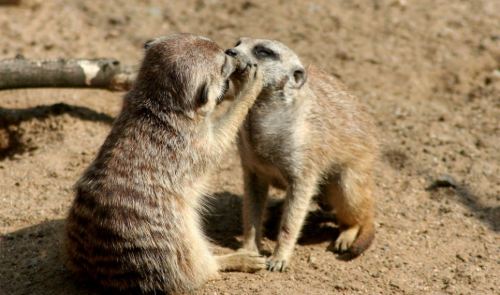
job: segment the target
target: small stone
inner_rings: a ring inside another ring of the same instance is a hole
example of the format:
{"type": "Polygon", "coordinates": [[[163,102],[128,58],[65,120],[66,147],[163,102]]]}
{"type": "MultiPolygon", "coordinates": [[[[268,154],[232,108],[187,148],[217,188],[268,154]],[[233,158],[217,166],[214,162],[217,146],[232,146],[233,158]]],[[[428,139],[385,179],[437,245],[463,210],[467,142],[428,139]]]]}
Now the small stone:
{"type": "Polygon", "coordinates": [[[447,174],[444,174],[439,176],[434,180],[432,182],[426,189],[427,190],[434,190],[438,188],[449,187],[453,188],[457,188],[458,184],[455,179],[451,176],[447,174]]]}
{"type": "Polygon", "coordinates": [[[314,264],[316,261],[316,259],[311,253],[308,257],[308,263],[314,264]]]}
{"type": "Polygon", "coordinates": [[[400,286],[394,282],[392,281],[388,283],[390,284],[389,285],[392,287],[397,288],[395,289],[400,289],[400,286]]]}
{"type": "Polygon", "coordinates": [[[108,23],[111,25],[119,25],[123,24],[123,21],[118,18],[114,17],[110,17],[109,19],[108,17],[108,23]]]}
{"type": "Polygon", "coordinates": [[[55,45],[51,43],[46,43],[48,44],[44,44],[43,47],[45,50],[49,50],[53,49],[55,45]]]}
{"type": "Polygon", "coordinates": [[[463,262],[466,262],[466,259],[459,254],[456,254],[456,258],[463,262]]]}

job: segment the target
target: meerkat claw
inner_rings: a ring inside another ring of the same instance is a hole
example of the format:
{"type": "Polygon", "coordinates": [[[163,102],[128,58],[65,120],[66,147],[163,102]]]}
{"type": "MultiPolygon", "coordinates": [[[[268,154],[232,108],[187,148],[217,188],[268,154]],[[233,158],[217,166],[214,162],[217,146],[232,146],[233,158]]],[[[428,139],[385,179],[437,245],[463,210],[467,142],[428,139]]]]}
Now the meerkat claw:
{"type": "Polygon", "coordinates": [[[278,260],[268,259],[266,262],[267,270],[271,271],[272,272],[282,272],[286,270],[286,264],[287,264],[285,260],[278,260]]]}

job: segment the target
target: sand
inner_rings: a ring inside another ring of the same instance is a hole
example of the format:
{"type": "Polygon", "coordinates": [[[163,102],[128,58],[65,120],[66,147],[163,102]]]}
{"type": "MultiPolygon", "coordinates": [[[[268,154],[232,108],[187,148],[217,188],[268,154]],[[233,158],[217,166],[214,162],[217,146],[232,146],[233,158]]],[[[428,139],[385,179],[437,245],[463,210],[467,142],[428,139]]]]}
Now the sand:
{"type": "MultiPolygon", "coordinates": [[[[310,220],[300,244],[296,246],[290,269],[284,273],[259,272],[255,274],[225,273],[217,280],[207,283],[198,294],[499,294],[500,268],[500,50],[500,0],[447,1],[443,0],[404,0],[231,1],[227,0],[167,1],[24,1],[18,6],[0,6],[0,58],[13,58],[17,53],[29,58],[77,57],[82,58],[113,57],[127,64],[140,63],[143,42],[155,36],[182,31],[208,36],[224,47],[231,47],[240,36],[278,39],[293,48],[306,64],[314,64],[341,79],[369,108],[381,133],[382,155],[377,172],[377,200],[376,241],[362,256],[352,261],[341,261],[327,248],[337,233],[333,226],[310,220]],[[428,190],[431,183],[441,179],[450,186],[428,190]]],[[[110,129],[110,124],[120,109],[123,93],[84,89],[21,89],[0,91],[0,294],[93,294],[96,290],[77,284],[63,266],[60,251],[64,220],[73,197],[72,186],[92,159],[110,129]]],[[[242,182],[238,156],[234,147],[213,176],[213,208],[206,216],[208,234],[213,239],[215,252],[224,253],[237,249],[241,240],[241,212],[242,182]]],[[[265,248],[272,251],[275,242],[271,236],[265,239],[265,248]]],[[[282,194],[273,190],[273,198],[282,194]]]]}

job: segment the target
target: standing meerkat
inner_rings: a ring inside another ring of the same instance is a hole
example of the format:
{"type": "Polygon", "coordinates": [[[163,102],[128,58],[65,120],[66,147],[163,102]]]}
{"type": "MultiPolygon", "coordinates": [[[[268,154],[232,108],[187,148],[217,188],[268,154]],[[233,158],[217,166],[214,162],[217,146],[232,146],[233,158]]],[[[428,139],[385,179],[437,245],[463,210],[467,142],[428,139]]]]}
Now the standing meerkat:
{"type": "Polygon", "coordinates": [[[141,293],[168,294],[195,289],[212,277],[216,277],[219,270],[245,271],[251,272],[265,267],[265,258],[250,252],[240,252],[214,257],[201,228],[200,212],[203,208],[202,196],[206,189],[209,170],[235,138],[239,128],[262,86],[262,79],[255,65],[244,65],[224,53],[212,40],[188,34],[176,34],[146,42],[145,56],[133,89],[125,96],[123,108],[96,158],[76,185],[76,196],[69,213],[66,230],[66,249],[68,256],[67,266],[79,275],[89,278],[104,287],[128,293],[141,293]],[[242,87],[237,90],[238,95],[227,112],[217,119],[211,113],[227,91],[230,77],[242,87]]]}
{"type": "Polygon", "coordinates": [[[362,253],[371,243],[374,237],[374,208],[372,195],[373,183],[372,172],[378,149],[374,126],[368,115],[338,80],[311,66],[306,70],[295,53],[279,41],[243,38],[233,48],[226,51],[229,55],[246,59],[252,63],[257,63],[263,74],[264,86],[240,131],[238,144],[244,173],[245,194],[243,208],[244,233],[243,250],[260,251],[261,245],[262,225],[269,185],[287,190],[276,247],[267,262],[267,268],[272,271],[283,271],[288,264],[305,219],[312,198],[317,195],[325,208],[335,208],[340,234],[333,245],[334,251],[342,254],[346,258],[353,258],[362,253]]]}

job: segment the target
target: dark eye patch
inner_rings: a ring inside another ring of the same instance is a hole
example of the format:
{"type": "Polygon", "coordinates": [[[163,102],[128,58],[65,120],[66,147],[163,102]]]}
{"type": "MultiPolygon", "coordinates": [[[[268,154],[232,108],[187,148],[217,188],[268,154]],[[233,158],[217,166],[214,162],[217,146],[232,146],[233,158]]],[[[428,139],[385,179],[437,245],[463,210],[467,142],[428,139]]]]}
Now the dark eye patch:
{"type": "Polygon", "coordinates": [[[260,45],[256,45],[253,49],[253,54],[259,59],[266,59],[279,60],[279,54],[269,48],[259,44],[260,45]]]}

